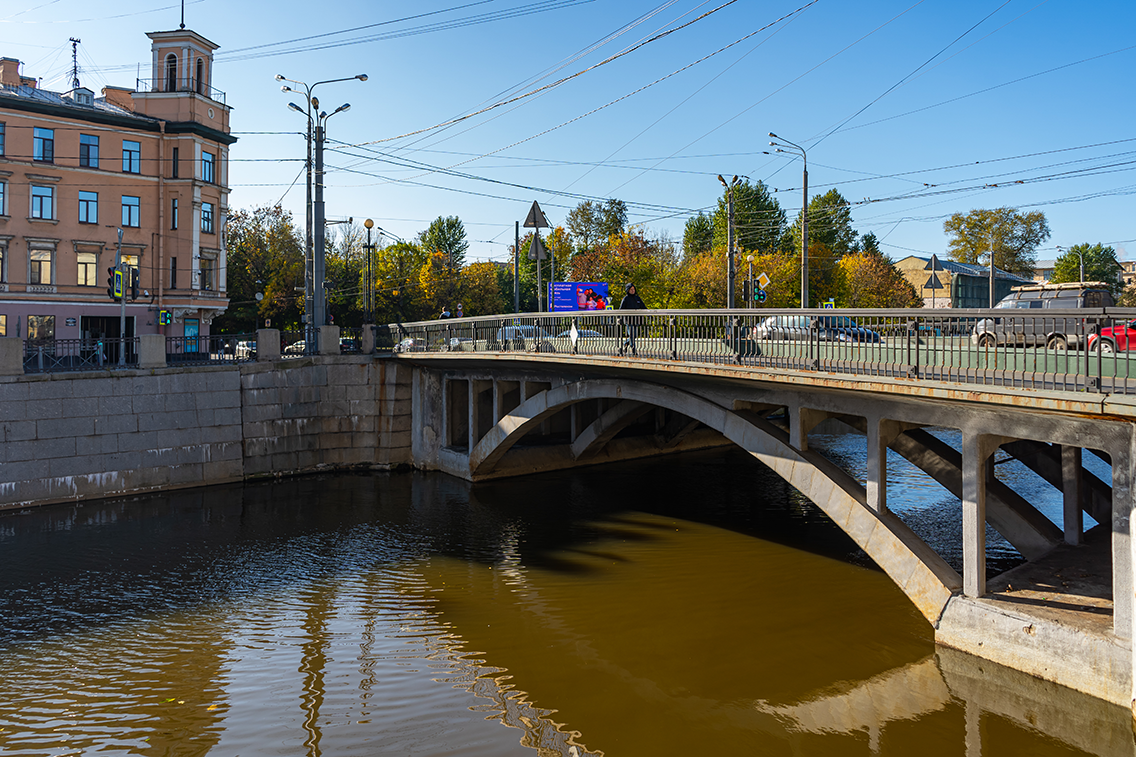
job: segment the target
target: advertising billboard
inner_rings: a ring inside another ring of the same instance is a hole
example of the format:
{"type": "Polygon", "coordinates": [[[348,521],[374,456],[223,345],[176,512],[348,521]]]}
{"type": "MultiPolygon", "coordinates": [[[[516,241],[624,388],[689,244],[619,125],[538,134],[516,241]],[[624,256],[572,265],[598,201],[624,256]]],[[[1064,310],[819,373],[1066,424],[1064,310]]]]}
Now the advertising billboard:
{"type": "Polygon", "coordinates": [[[552,304],[551,311],[556,312],[590,311],[606,309],[609,290],[607,282],[553,282],[549,285],[549,300],[552,304]]]}

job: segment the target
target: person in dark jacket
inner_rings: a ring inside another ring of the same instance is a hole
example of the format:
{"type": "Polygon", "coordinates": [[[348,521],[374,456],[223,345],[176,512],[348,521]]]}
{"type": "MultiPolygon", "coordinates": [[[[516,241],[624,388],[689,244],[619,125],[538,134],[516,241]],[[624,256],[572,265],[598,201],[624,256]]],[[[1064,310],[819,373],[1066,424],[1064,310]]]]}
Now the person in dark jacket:
{"type": "MultiPolygon", "coordinates": [[[[644,310],[648,308],[638,294],[634,284],[627,284],[626,293],[619,306],[619,310],[644,310]]],[[[637,317],[631,316],[625,319],[626,325],[627,337],[618,351],[621,357],[629,347],[632,355],[637,356],[637,352],[635,339],[636,335],[637,317]]]]}

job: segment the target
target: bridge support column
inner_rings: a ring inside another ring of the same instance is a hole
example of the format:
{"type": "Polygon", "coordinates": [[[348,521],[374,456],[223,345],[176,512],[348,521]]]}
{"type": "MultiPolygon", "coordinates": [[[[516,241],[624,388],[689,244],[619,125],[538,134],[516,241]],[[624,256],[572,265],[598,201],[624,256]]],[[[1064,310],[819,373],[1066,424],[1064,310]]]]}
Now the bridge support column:
{"type": "Polygon", "coordinates": [[[962,443],[963,513],[963,589],[965,596],[980,597],[986,593],[986,497],[988,481],[993,477],[993,459],[1002,437],[993,436],[964,431],[962,443]]]}
{"type": "MultiPolygon", "coordinates": [[[[1134,623],[1136,580],[1134,576],[1136,537],[1132,530],[1136,525],[1136,519],[1131,518],[1135,500],[1133,463],[1136,457],[1130,441],[1127,449],[1110,449],[1112,465],[1112,562],[1114,634],[1121,639],[1132,639],[1134,623]]],[[[1133,677],[1133,700],[1136,704],[1136,677],[1133,677]]],[[[1132,654],[1133,672],[1136,673],[1136,654],[1132,654]]]]}
{"type": "Polygon", "coordinates": [[[829,412],[803,407],[789,408],[790,446],[802,452],[808,450],[808,434],[814,428],[829,417],[829,412]]]}
{"type": "Polygon", "coordinates": [[[1082,486],[1082,449],[1076,446],[1062,445],[1061,452],[1063,503],[1063,527],[1065,544],[1078,545],[1082,543],[1083,535],[1083,520],[1081,512],[1082,486]]]}
{"type": "Polygon", "coordinates": [[[877,513],[886,511],[887,467],[887,449],[910,425],[875,417],[867,419],[867,464],[866,493],[868,506],[877,513]]]}

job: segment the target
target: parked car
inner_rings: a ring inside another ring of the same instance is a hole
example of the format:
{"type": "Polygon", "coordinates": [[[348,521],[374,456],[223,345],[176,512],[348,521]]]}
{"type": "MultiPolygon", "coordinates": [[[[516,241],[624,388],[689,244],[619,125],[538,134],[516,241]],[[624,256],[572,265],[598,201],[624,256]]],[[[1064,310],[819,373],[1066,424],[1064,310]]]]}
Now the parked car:
{"type": "Polygon", "coordinates": [[[239,341],[235,344],[234,354],[237,359],[252,360],[256,359],[256,354],[257,345],[256,341],[239,341]]]}
{"type": "Polygon", "coordinates": [[[474,339],[467,337],[452,337],[449,341],[449,350],[474,350],[474,339]]]}
{"type": "Polygon", "coordinates": [[[1089,334],[1088,347],[1091,351],[1110,354],[1121,351],[1128,351],[1136,347],[1136,320],[1101,329],[1099,334],[1089,334]]]}
{"type": "Polygon", "coordinates": [[[1048,284],[1017,287],[997,304],[994,309],[1008,311],[1005,317],[984,318],[977,321],[971,335],[972,343],[983,348],[999,346],[1043,346],[1048,349],[1059,350],[1081,346],[1083,337],[1091,335],[1092,326],[1082,318],[1045,315],[1043,310],[1068,310],[1111,307],[1114,303],[1106,284],[1099,282],[1074,282],[1062,284],[1048,284]]]}
{"type": "Polygon", "coordinates": [[[407,337],[394,346],[394,352],[400,353],[426,351],[427,347],[427,343],[425,339],[407,337]]]}
{"type": "Polygon", "coordinates": [[[352,336],[342,336],[339,341],[340,350],[341,354],[352,353],[359,353],[361,350],[361,345],[360,340],[352,336]]]}
{"type": "Polygon", "coordinates": [[[532,325],[515,325],[503,327],[497,330],[496,341],[502,347],[508,349],[522,349],[527,351],[556,352],[550,341],[551,336],[540,327],[532,325]]]}
{"type": "MultiPolygon", "coordinates": [[[[594,330],[584,329],[577,329],[577,339],[588,339],[601,338],[604,336],[599,332],[594,330]]],[[[557,335],[557,339],[571,339],[571,330],[565,330],[557,335]]]]}
{"type": "Polygon", "coordinates": [[[283,354],[292,355],[302,355],[307,353],[306,344],[305,340],[299,340],[285,347],[282,351],[283,354]]]}
{"type": "Polygon", "coordinates": [[[754,330],[754,338],[761,340],[807,340],[813,338],[824,341],[855,343],[877,343],[882,341],[880,334],[874,330],[859,326],[852,318],[845,316],[820,316],[792,315],[790,316],[774,316],[767,318],[757,325],[754,330]]]}

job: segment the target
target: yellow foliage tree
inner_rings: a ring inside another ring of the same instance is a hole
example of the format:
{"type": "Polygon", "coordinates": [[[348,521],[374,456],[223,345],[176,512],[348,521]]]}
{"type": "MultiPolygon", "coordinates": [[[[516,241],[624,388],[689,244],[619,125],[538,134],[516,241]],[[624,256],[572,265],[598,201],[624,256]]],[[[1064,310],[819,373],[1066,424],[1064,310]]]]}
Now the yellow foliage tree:
{"type": "Polygon", "coordinates": [[[922,301],[914,288],[892,264],[879,253],[862,252],[844,256],[838,263],[843,272],[843,291],[837,302],[843,307],[858,308],[901,308],[922,307],[922,301]]]}
{"type": "Polygon", "coordinates": [[[503,294],[500,287],[498,276],[498,266],[491,262],[480,262],[467,265],[462,269],[459,290],[465,316],[491,315],[503,312],[504,306],[503,294]]]}

